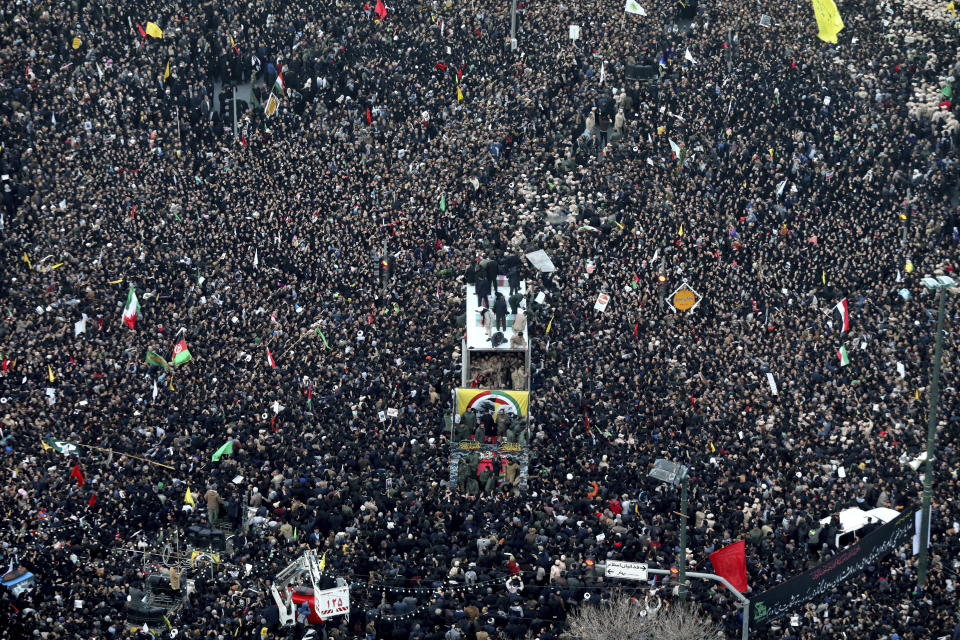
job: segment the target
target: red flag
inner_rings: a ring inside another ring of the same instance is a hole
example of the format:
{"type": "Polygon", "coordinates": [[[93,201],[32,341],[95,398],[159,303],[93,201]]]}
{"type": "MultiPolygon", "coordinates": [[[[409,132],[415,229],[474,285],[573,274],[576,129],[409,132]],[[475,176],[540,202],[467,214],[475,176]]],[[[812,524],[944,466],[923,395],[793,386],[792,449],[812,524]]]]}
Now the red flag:
{"type": "Polygon", "coordinates": [[[244,134],[242,134],[241,137],[242,146],[246,147],[247,145],[247,140],[244,134]]]}
{"type": "Polygon", "coordinates": [[[635,325],[634,332],[634,337],[636,338],[638,334],[638,329],[639,325],[638,321],[635,325]]]}
{"type": "Polygon", "coordinates": [[[130,215],[131,218],[134,218],[136,207],[135,203],[134,205],[133,203],[132,209],[130,215]]]}
{"type": "Polygon", "coordinates": [[[269,348],[266,349],[267,360],[272,369],[275,369],[276,365],[269,348]]]}
{"type": "Polygon", "coordinates": [[[716,551],[709,556],[711,562],[716,573],[730,582],[733,587],[743,594],[747,589],[747,578],[745,558],[745,541],[741,540],[716,551]]]}
{"type": "Polygon", "coordinates": [[[307,397],[308,401],[311,400],[312,396],[312,387],[310,383],[308,381],[308,386],[307,397]]]}
{"type": "Polygon", "coordinates": [[[447,66],[444,62],[439,62],[435,64],[434,68],[439,70],[444,71],[446,70],[447,66]]]}
{"type": "Polygon", "coordinates": [[[381,20],[384,20],[387,16],[387,10],[385,6],[381,0],[377,0],[377,3],[374,12],[378,15],[381,20]]]}
{"type": "Polygon", "coordinates": [[[371,113],[369,107],[367,107],[366,110],[366,117],[368,124],[372,124],[372,120],[371,113]]]}
{"type": "Polygon", "coordinates": [[[79,467],[79,463],[75,463],[75,465],[70,475],[71,478],[76,478],[79,486],[84,486],[85,480],[79,467]]]}
{"type": "Polygon", "coordinates": [[[841,333],[846,332],[850,330],[850,317],[847,299],[843,298],[836,306],[835,309],[841,313],[843,327],[841,333]]]}
{"type": "Polygon", "coordinates": [[[91,508],[96,506],[97,499],[97,495],[95,492],[90,498],[88,502],[88,503],[91,508]]]}
{"type": "Polygon", "coordinates": [[[144,30],[138,22],[137,27],[138,29],[141,37],[145,39],[147,38],[147,35],[144,30]]]}

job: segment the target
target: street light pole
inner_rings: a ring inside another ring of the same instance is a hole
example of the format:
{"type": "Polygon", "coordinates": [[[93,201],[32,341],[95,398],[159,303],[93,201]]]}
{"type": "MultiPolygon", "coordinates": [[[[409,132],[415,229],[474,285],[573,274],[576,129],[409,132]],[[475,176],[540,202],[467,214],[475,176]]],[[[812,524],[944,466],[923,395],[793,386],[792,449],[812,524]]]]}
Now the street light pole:
{"type": "Polygon", "coordinates": [[[936,285],[930,285],[928,281],[937,282],[932,278],[924,278],[924,285],[929,289],[938,291],[940,296],[937,320],[937,330],[929,390],[929,401],[926,454],[924,473],[920,538],[920,548],[918,568],[918,588],[924,588],[927,576],[928,564],[928,540],[930,524],[932,493],[933,459],[935,455],[935,439],[938,421],[939,380],[942,351],[942,339],[946,301],[949,286],[953,284],[952,280],[948,283],[941,281],[936,285]]]}
{"type": "Polygon", "coordinates": [[[686,551],[687,531],[688,485],[688,473],[683,476],[681,487],[681,508],[682,516],[680,534],[679,569],[679,577],[680,583],[678,591],[678,595],[681,602],[684,602],[686,598],[686,551]]]}

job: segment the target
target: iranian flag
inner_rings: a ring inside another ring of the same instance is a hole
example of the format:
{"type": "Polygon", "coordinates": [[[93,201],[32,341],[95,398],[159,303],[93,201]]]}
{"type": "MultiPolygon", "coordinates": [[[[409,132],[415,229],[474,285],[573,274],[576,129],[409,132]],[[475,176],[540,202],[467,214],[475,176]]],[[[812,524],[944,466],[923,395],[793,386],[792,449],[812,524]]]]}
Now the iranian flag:
{"type": "Polygon", "coordinates": [[[844,298],[836,305],[835,309],[841,314],[843,326],[842,333],[850,330],[850,318],[847,300],[844,298]]]}
{"type": "Polygon", "coordinates": [[[278,91],[283,96],[284,86],[282,72],[278,67],[278,74],[273,88],[278,91]]]}
{"type": "Polygon", "coordinates": [[[175,346],[173,350],[173,364],[176,365],[184,364],[192,359],[192,355],[191,355],[184,339],[181,339],[175,346]]]}
{"type": "Polygon", "coordinates": [[[271,367],[273,370],[276,367],[274,359],[268,347],[266,350],[266,354],[268,363],[271,367]]]}
{"type": "Polygon", "coordinates": [[[837,353],[840,360],[841,367],[846,366],[850,364],[847,351],[845,346],[841,346],[837,353]]]}
{"type": "Polygon", "coordinates": [[[123,322],[132,330],[134,329],[137,317],[140,307],[133,285],[130,285],[128,296],[123,313],[123,322]]]}

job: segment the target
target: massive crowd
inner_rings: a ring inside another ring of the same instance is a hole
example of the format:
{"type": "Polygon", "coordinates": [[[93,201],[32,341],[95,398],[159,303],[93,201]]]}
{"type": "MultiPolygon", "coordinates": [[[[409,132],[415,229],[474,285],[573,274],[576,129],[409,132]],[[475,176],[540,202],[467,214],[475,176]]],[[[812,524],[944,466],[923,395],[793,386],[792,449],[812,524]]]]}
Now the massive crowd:
{"type": "MultiPolygon", "coordinates": [[[[381,21],[374,2],[107,2],[33,0],[0,7],[0,104],[3,182],[0,353],[3,491],[2,563],[35,573],[37,588],[2,604],[0,636],[45,638],[126,638],[127,591],[144,585],[142,564],[129,550],[243,503],[257,512],[186,606],[152,633],[202,638],[282,637],[267,586],[276,573],[308,548],[326,554],[326,570],[353,583],[352,614],[322,625],[329,638],[559,638],[570,611],[615,589],[595,568],[607,558],[676,565],[678,493],[646,478],[655,457],[691,466],[689,567],[708,568],[710,551],[746,538],[750,592],[758,593],[821,561],[835,550],[808,533],[819,519],[851,506],[916,509],[922,482],[906,461],[923,451],[936,303],[918,278],[957,268],[957,135],[935,110],[949,110],[957,61],[952,14],[938,5],[845,1],[839,45],[818,41],[810,3],[764,7],[772,23],[762,27],[756,2],[702,3],[691,27],[675,28],[675,3],[648,1],[645,16],[624,13],[622,2],[518,3],[518,50],[509,48],[509,2],[388,3],[381,21]],[[481,258],[505,263],[542,247],[558,268],[549,275],[522,263],[529,296],[547,295],[525,327],[533,353],[529,483],[470,496],[449,483],[448,394],[459,382],[465,273],[481,258]],[[674,315],[659,300],[685,280],[703,297],[694,313],[674,315]],[[147,349],[168,357],[183,338],[194,358],[168,372],[143,362],[147,349]],[[252,82],[236,133],[218,98],[252,82]],[[919,85],[943,88],[942,103],[921,113],[911,105],[919,85]],[[397,256],[395,279],[384,289],[376,266],[383,250],[397,256]],[[142,305],[132,330],[120,321],[131,284],[142,305]],[[283,98],[271,119],[262,110],[282,70],[283,98]],[[91,446],[66,455],[41,445],[41,437],[91,446]],[[654,82],[627,79],[627,64],[653,65],[654,82]],[[846,297],[852,330],[843,333],[832,309],[846,297]],[[524,589],[514,594],[502,581],[518,572],[524,589]],[[612,298],[604,313],[592,309],[601,291],[612,298]],[[149,20],[162,28],[162,39],[140,32],[149,20]],[[210,459],[230,439],[233,453],[210,459]]],[[[948,302],[928,589],[919,591],[909,545],[799,611],[799,627],[778,619],[752,632],[758,638],[934,638],[954,631],[959,541],[955,302],[948,302]]],[[[731,636],[740,616],[726,592],[694,581],[690,595],[731,636]]]]}

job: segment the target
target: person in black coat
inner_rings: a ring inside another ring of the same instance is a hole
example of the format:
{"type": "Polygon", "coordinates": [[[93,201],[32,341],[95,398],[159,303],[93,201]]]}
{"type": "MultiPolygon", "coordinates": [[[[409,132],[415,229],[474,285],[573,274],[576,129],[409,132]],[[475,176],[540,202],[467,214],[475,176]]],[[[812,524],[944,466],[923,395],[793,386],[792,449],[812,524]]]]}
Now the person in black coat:
{"type": "Polygon", "coordinates": [[[487,299],[491,292],[490,280],[487,279],[478,274],[478,277],[476,283],[476,291],[479,307],[487,306],[488,302],[487,299]]]}
{"type": "Polygon", "coordinates": [[[515,268],[511,268],[508,274],[509,294],[511,297],[517,293],[519,293],[520,287],[520,279],[519,270],[515,268]]]}
{"type": "Polygon", "coordinates": [[[497,292],[499,269],[499,265],[495,259],[486,260],[486,277],[491,281],[493,292],[497,292]]]}
{"type": "Polygon", "coordinates": [[[497,292],[493,310],[496,317],[495,326],[498,331],[504,331],[506,328],[507,304],[503,294],[497,292]]]}

